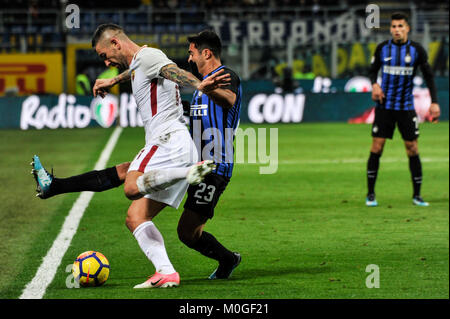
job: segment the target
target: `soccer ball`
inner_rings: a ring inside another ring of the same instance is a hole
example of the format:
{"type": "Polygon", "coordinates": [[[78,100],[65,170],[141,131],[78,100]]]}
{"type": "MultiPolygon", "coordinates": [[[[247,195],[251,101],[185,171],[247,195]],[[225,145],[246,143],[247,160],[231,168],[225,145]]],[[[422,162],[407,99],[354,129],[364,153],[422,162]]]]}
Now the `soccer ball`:
{"type": "Polygon", "coordinates": [[[91,251],[86,251],[78,256],[73,265],[72,269],[72,273],[74,277],[79,283],[82,287],[99,286],[105,283],[109,276],[110,268],[109,262],[104,255],[99,252],[91,251]]]}

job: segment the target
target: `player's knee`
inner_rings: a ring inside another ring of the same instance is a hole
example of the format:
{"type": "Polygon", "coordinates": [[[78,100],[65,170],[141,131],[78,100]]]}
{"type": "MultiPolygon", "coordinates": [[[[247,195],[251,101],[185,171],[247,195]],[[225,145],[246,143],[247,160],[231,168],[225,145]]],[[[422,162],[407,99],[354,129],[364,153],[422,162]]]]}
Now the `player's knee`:
{"type": "Polygon", "coordinates": [[[381,156],[383,152],[384,147],[384,143],[379,142],[377,143],[373,143],[370,151],[375,154],[377,154],[381,156]]]}
{"type": "Polygon", "coordinates": [[[139,199],[139,198],[143,196],[141,195],[136,185],[131,183],[125,183],[124,190],[125,195],[128,199],[133,200],[139,199]]]}
{"type": "Polygon", "coordinates": [[[417,156],[419,154],[418,151],[418,147],[417,142],[413,141],[409,142],[410,141],[406,141],[405,144],[407,154],[409,157],[413,156],[417,156]]]}
{"type": "Polygon", "coordinates": [[[132,200],[132,198],[134,194],[132,187],[131,187],[126,183],[124,187],[124,193],[127,198],[131,200],[132,200]]]}
{"type": "Polygon", "coordinates": [[[125,221],[125,223],[126,227],[133,233],[137,226],[137,221],[132,214],[131,214],[129,210],[126,218],[125,221]]]}
{"type": "Polygon", "coordinates": [[[129,208],[125,222],[126,227],[133,233],[136,228],[141,224],[144,222],[151,220],[152,219],[144,218],[139,214],[135,212],[134,213],[132,208],[129,208]]]}
{"type": "Polygon", "coordinates": [[[419,154],[417,149],[407,149],[407,156],[410,157],[416,156],[419,155],[419,154]]]}

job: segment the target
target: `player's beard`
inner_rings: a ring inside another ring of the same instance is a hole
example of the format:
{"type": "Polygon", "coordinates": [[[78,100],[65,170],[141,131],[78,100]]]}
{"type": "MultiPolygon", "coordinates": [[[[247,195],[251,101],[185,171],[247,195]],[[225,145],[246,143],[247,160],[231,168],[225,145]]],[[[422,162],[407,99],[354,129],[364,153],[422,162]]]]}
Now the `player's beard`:
{"type": "Polygon", "coordinates": [[[110,66],[117,68],[119,71],[121,73],[129,68],[129,66],[127,60],[125,56],[124,56],[119,55],[115,57],[115,60],[117,60],[117,62],[112,62],[111,61],[110,66]]]}
{"type": "Polygon", "coordinates": [[[123,64],[119,64],[116,66],[119,72],[120,73],[121,73],[128,69],[129,68],[125,65],[123,64]]]}
{"type": "Polygon", "coordinates": [[[125,57],[120,57],[119,61],[116,66],[118,69],[120,73],[121,73],[128,69],[129,67],[127,60],[125,57]]]}
{"type": "Polygon", "coordinates": [[[187,63],[189,63],[189,71],[193,74],[200,80],[202,80],[203,79],[203,75],[200,74],[197,67],[196,63],[195,63],[191,61],[187,63]]]}

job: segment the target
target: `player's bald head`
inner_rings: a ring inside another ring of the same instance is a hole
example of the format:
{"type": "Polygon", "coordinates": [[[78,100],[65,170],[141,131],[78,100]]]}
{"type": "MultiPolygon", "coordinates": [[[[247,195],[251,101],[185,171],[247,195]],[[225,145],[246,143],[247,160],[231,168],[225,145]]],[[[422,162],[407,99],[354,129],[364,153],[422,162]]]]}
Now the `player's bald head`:
{"type": "Polygon", "coordinates": [[[96,48],[97,44],[102,43],[107,43],[107,41],[114,37],[121,38],[119,39],[124,39],[127,37],[122,27],[119,26],[115,24],[102,24],[98,26],[92,38],[92,48],[96,48]]]}

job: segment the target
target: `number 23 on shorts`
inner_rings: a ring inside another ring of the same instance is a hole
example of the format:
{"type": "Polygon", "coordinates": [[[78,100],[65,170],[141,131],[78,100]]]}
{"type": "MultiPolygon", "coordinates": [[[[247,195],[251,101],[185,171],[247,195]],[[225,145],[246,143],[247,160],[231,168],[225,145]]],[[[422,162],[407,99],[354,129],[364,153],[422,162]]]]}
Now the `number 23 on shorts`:
{"type": "Polygon", "coordinates": [[[213,200],[215,191],[216,191],[216,187],[213,185],[208,185],[202,182],[198,186],[198,188],[194,194],[194,196],[197,200],[196,199],[196,204],[209,203],[213,200]]]}

